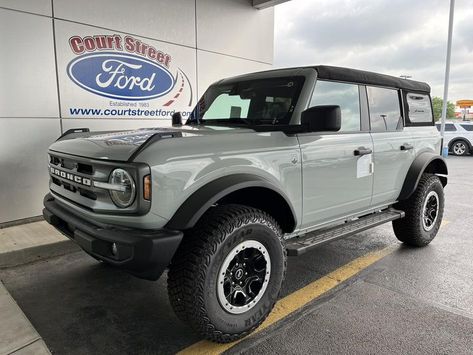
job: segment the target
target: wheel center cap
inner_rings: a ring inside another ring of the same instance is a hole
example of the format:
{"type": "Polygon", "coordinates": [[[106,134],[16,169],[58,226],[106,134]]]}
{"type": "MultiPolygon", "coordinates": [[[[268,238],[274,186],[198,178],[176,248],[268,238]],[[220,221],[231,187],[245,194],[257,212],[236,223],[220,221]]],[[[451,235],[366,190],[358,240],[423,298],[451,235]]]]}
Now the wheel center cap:
{"type": "Polygon", "coordinates": [[[239,280],[242,278],[243,274],[244,273],[242,269],[237,269],[235,273],[235,277],[238,281],[239,280]]]}

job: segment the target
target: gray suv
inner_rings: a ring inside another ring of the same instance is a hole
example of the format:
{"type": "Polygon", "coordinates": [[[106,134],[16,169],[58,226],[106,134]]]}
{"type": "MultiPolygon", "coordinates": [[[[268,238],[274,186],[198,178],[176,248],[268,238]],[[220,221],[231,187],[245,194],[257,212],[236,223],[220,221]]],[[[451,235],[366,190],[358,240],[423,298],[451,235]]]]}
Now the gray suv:
{"type": "Polygon", "coordinates": [[[230,342],[249,334],[263,322],[275,304],[285,276],[287,257],[300,255],[323,243],[360,232],[391,221],[397,238],[408,245],[419,247],[429,244],[439,231],[444,207],[443,187],[447,184],[447,166],[441,155],[441,139],[434,124],[429,86],[424,83],[363,71],[326,66],[265,71],[221,80],[209,87],[183,126],[179,114],[173,116],[173,127],[114,132],[89,132],[88,128],[66,131],[49,149],[50,192],[44,199],[44,218],[96,259],[126,270],[141,278],[156,280],[168,268],[168,291],[171,303],[177,315],[207,339],[218,342],[230,342]]]}

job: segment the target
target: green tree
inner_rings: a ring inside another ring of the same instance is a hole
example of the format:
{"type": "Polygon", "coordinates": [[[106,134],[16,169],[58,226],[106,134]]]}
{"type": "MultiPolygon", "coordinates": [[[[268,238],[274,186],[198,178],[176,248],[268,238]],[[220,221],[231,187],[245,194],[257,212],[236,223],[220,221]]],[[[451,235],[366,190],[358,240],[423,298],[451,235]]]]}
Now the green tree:
{"type": "MultiPolygon", "coordinates": [[[[435,121],[438,121],[441,117],[443,101],[443,99],[439,97],[433,97],[432,100],[433,109],[435,121]]],[[[447,102],[447,118],[455,118],[455,106],[452,102],[448,101],[447,102]]]]}

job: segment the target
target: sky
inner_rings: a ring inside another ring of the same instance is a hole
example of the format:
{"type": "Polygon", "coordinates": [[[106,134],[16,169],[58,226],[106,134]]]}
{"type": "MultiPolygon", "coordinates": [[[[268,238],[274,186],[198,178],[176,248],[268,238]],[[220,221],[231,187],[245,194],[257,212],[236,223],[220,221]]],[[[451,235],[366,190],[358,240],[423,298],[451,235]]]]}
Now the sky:
{"type": "MultiPolygon", "coordinates": [[[[426,82],[432,87],[432,96],[443,96],[448,27],[449,0],[292,0],[275,7],[275,50],[274,63],[275,67],[285,67],[322,64],[349,67],[388,74],[396,76],[409,75],[412,79],[426,82]]],[[[473,99],[473,0],[456,0],[454,23],[449,94],[449,101],[455,102],[460,99],[473,99]]]]}

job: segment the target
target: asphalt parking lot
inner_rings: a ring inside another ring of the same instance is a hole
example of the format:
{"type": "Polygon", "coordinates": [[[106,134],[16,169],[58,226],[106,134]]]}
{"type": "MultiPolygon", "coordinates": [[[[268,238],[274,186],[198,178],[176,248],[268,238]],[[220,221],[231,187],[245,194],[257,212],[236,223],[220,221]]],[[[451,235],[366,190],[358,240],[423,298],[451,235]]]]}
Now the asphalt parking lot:
{"type": "MultiPolygon", "coordinates": [[[[412,353],[473,354],[473,208],[473,157],[448,157],[450,174],[446,194],[446,208],[443,225],[436,239],[427,248],[417,249],[402,246],[396,239],[388,224],[343,240],[332,242],[300,257],[289,259],[287,278],[281,297],[285,297],[355,260],[371,252],[389,248],[387,255],[377,262],[365,268],[355,276],[338,284],[296,311],[229,348],[213,348],[231,353],[271,354],[276,353],[412,353]]],[[[0,271],[0,278],[54,354],[68,354],[173,353],[186,350],[203,351],[206,344],[173,314],[167,297],[165,275],[157,282],[143,281],[98,263],[84,253],[80,252],[31,264],[0,271]]]]}

